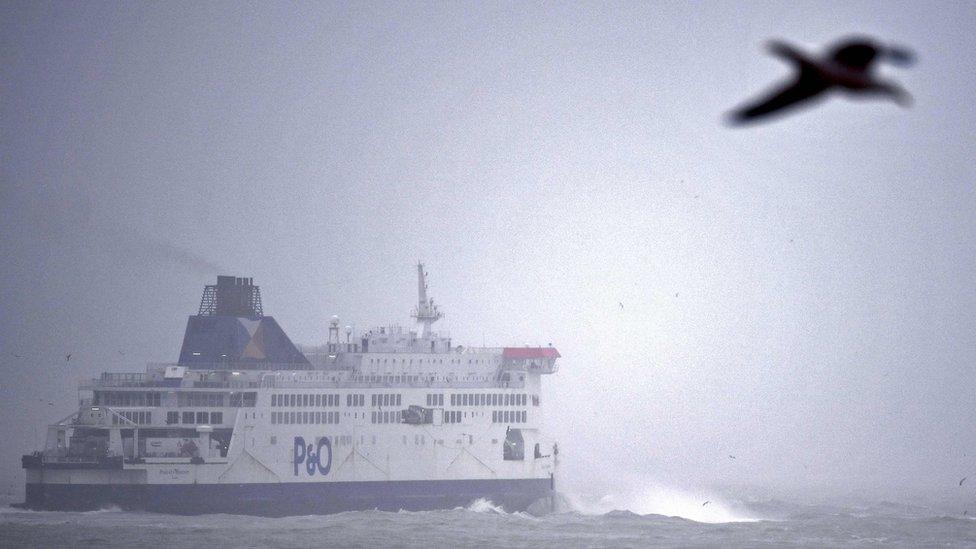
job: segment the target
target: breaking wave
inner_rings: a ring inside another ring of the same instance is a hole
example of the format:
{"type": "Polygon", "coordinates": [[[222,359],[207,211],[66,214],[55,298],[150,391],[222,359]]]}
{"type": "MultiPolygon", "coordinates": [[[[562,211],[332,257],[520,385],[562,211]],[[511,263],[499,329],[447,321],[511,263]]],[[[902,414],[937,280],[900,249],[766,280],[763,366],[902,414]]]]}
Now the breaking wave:
{"type": "Polygon", "coordinates": [[[502,507],[485,498],[479,498],[472,502],[466,507],[464,509],[471,512],[482,513],[486,513],[507,514],[502,507]]]}
{"type": "Polygon", "coordinates": [[[654,515],[668,517],[676,517],[702,523],[756,522],[766,519],[743,507],[727,501],[720,496],[706,493],[696,493],[668,488],[661,486],[652,486],[614,493],[599,495],[576,493],[565,493],[561,495],[569,510],[586,515],[604,515],[616,512],[627,512],[642,516],[654,515]]]}

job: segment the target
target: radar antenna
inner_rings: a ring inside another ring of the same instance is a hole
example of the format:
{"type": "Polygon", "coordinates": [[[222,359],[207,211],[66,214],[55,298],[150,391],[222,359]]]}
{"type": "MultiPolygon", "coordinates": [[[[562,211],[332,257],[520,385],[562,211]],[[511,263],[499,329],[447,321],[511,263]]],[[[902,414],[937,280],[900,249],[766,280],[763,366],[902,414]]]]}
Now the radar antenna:
{"type": "Polygon", "coordinates": [[[430,336],[430,328],[432,324],[443,316],[434,303],[433,299],[427,297],[427,292],[426,275],[423,264],[418,262],[418,305],[413,312],[412,317],[423,325],[422,338],[426,338],[430,336]]]}

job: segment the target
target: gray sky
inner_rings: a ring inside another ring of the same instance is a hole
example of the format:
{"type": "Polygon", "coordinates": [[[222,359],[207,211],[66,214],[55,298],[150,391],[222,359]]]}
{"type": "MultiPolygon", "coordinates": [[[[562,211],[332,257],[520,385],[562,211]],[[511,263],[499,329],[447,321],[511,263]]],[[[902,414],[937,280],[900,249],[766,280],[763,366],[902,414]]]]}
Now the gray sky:
{"type": "Polygon", "coordinates": [[[565,357],[546,389],[549,430],[563,447],[565,483],[591,487],[632,476],[680,487],[745,486],[838,493],[941,489],[976,471],[976,331],[974,171],[976,3],[923,3],[461,4],[4,3],[0,7],[0,410],[0,476],[20,489],[19,455],[39,445],[44,425],[73,411],[77,379],[104,371],[141,371],[146,361],[176,361],[187,315],[195,312],[202,287],[218,274],[251,275],[262,288],[265,306],[296,342],[320,343],[330,314],[359,327],[409,319],[417,258],[426,261],[433,295],[448,315],[439,325],[463,344],[555,344],[565,357]],[[733,130],[722,125],[722,114],[789,75],[788,67],[761,50],[766,39],[785,38],[813,52],[852,32],[911,46],[921,59],[912,69],[882,68],[915,96],[915,107],[839,98],[764,126],[733,130]]]}

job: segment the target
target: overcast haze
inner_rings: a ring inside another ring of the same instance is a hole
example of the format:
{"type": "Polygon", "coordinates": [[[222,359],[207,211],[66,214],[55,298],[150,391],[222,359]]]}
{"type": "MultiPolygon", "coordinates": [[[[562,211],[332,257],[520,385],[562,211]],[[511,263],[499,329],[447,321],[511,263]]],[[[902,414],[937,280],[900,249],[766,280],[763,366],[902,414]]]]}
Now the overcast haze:
{"type": "Polygon", "coordinates": [[[975,3],[953,3],[433,4],[4,3],[0,8],[0,434],[0,474],[13,491],[24,488],[19,456],[40,446],[45,425],[74,411],[77,379],[107,371],[140,371],[147,361],[176,361],[187,315],[195,313],[203,286],[222,274],[252,277],[262,289],[265,308],[297,343],[321,344],[331,314],[359,327],[407,321],[416,296],[415,261],[426,262],[431,293],[447,315],[436,325],[464,345],[554,344],[562,354],[559,373],[544,380],[548,431],[560,442],[563,486],[610,493],[637,481],[688,490],[723,489],[844,495],[928,492],[954,497],[957,479],[976,473],[976,340],[974,144],[975,3]],[[790,74],[787,66],[762,50],[765,40],[782,37],[813,53],[852,33],[912,47],[920,59],[914,67],[879,69],[914,94],[915,107],[840,98],[758,127],[729,129],[722,115],[790,74]]]}

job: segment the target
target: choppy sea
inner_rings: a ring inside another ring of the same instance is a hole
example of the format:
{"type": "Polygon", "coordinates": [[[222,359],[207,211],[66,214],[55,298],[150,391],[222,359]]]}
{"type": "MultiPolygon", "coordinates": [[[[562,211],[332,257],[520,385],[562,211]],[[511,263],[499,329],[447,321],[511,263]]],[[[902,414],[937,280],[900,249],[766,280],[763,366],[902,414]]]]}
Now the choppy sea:
{"type": "Polygon", "coordinates": [[[177,516],[106,509],[89,512],[43,512],[19,510],[8,506],[15,498],[0,502],[0,547],[150,547],[173,548],[277,547],[284,548],[336,547],[500,547],[505,548],[598,547],[976,547],[976,520],[964,515],[952,516],[929,507],[884,503],[854,506],[806,505],[773,501],[731,505],[716,501],[684,513],[691,518],[606,509],[614,504],[605,498],[596,504],[581,503],[578,498],[564,498],[564,510],[540,516],[517,512],[510,513],[483,499],[460,509],[424,512],[353,512],[327,516],[301,516],[285,518],[260,518],[233,515],[177,516]]]}

